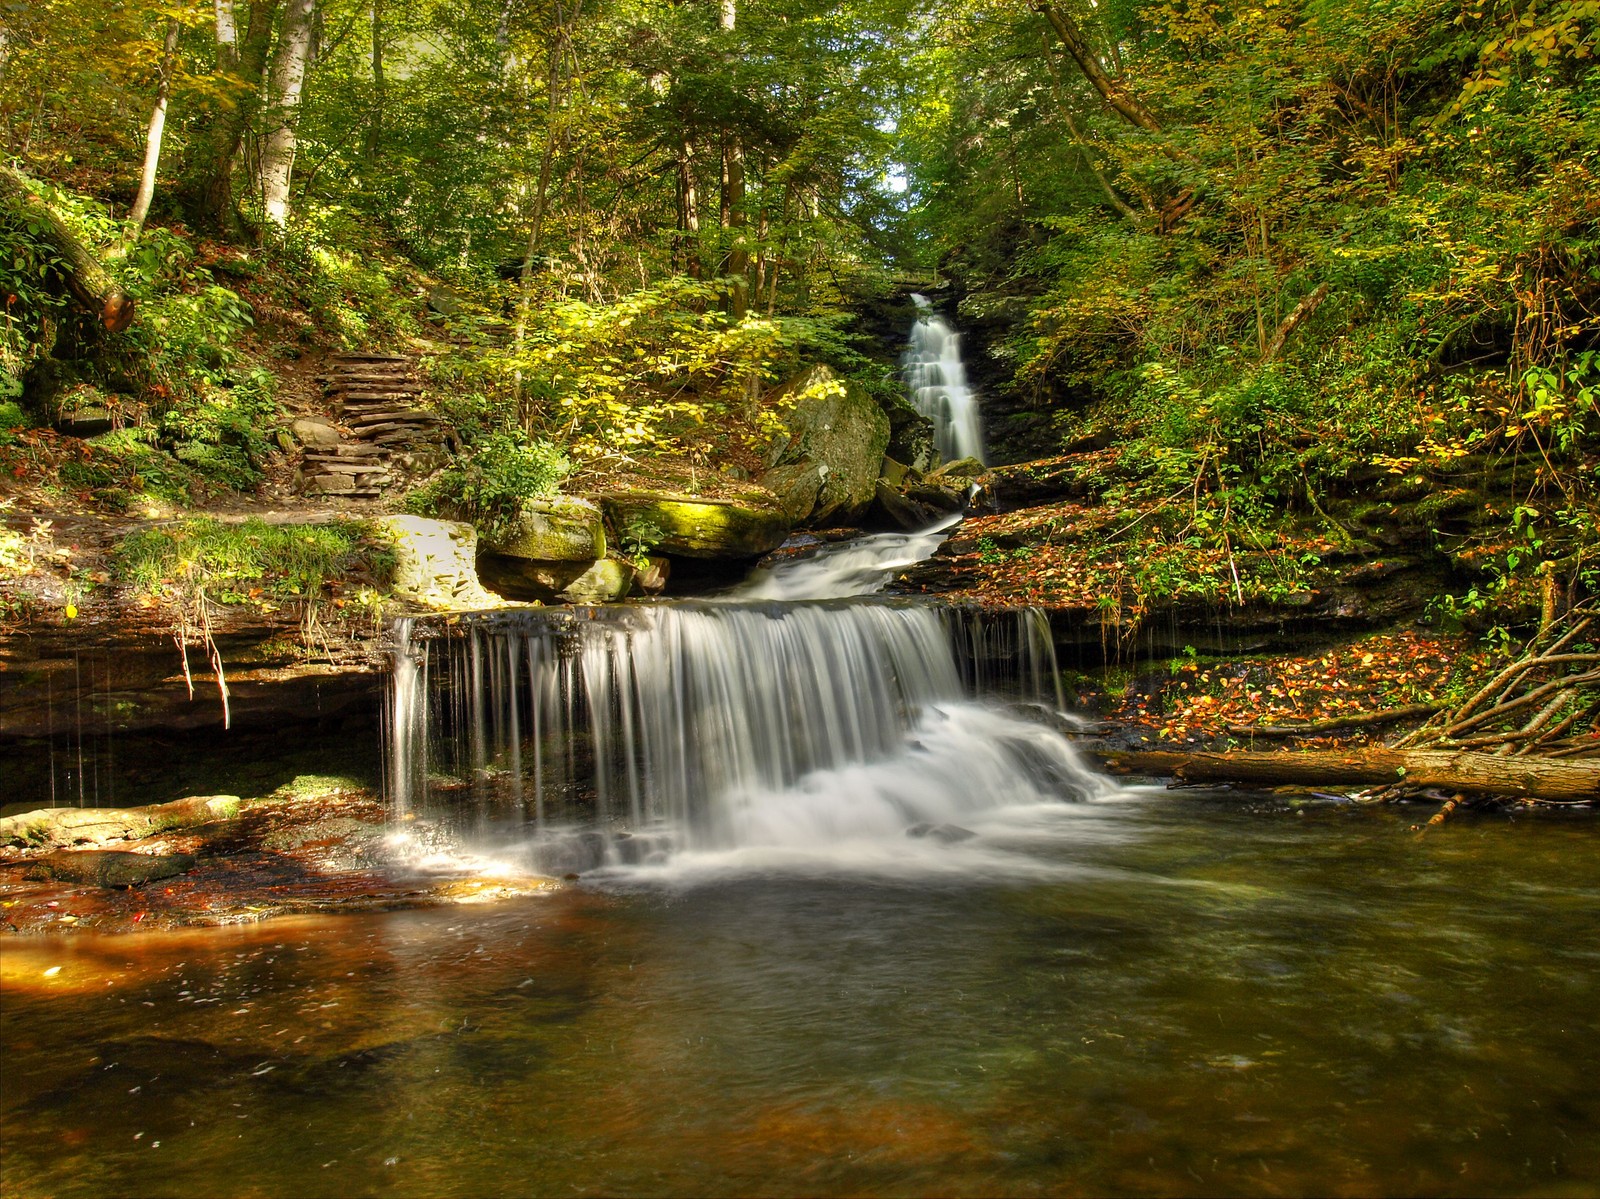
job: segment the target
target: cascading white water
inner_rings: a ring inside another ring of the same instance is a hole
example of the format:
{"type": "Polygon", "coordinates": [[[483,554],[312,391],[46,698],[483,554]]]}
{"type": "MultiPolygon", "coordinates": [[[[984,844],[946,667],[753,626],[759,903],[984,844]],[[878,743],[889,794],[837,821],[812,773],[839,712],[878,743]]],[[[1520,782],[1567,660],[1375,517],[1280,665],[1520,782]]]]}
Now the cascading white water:
{"type": "Polygon", "coordinates": [[[950,824],[1004,806],[1092,796],[1104,789],[1056,730],[993,705],[996,696],[1060,706],[1048,625],[1036,610],[996,614],[930,605],[858,602],[779,605],[686,605],[487,614],[440,638],[418,638],[418,628],[402,623],[393,690],[391,784],[398,807],[427,814],[448,806],[481,814],[492,840],[528,839],[543,868],[587,868],[601,861],[638,861],[676,851],[760,846],[819,851],[840,843],[950,824]],[[592,815],[591,825],[628,835],[539,836],[569,826],[577,803],[592,815]]]}
{"type": "Polygon", "coordinates": [[[960,351],[960,337],[953,327],[932,309],[931,303],[922,295],[911,296],[919,312],[909,332],[910,346],[902,358],[903,374],[911,403],[934,424],[936,447],[946,462],[969,457],[986,462],[979,410],[967,378],[960,351]]]}
{"type": "Polygon", "coordinates": [[[722,601],[483,613],[448,626],[398,621],[389,717],[391,794],[401,815],[454,825],[456,836],[503,853],[523,846],[530,865],[551,872],[740,855],[797,855],[813,865],[857,861],[864,845],[874,865],[949,857],[950,843],[975,837],[967,826],[1004,809],[1107,794],[1111,785],[1086,769],[1055,726],[1017,703],[1054,714],[1062,703],[1049,624],[1040,610],[990,611],[858,597],[882,588],[896,570],[930,554],[949,533],[949,522],[915,533],[864,537],[758,573],[722,601]]]}
{"type": "Polygon", "coordinates": [[[880,591],[890,582],[894,574],[929,557],[948,536],[960,518],[956,514],[916,532],[879,533],[825,546],[809,557],[799,557],[757,569],[751,577],[724,598],[734,601],[831,599],[867,595],[880,591]]]}

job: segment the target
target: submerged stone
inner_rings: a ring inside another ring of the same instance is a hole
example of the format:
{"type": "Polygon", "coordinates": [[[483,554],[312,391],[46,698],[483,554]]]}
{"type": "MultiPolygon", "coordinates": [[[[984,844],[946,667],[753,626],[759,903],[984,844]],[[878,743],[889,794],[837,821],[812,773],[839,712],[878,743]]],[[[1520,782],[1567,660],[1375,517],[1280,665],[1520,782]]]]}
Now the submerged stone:
{"type": "Polygon", "coordinates": [[[35,861],[29,870],[30,876],[107,887],[128,887],[183,874],[194,868],[198,859],[188,854],[152,854],[111,850],[57,851],[35,861]]]}

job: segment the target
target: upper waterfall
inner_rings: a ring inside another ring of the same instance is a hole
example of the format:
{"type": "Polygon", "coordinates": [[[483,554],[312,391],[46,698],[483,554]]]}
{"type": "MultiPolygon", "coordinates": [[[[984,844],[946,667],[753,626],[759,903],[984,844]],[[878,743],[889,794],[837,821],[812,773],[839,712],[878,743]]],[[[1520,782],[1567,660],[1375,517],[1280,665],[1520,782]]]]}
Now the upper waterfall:
{"type": "Polygon", "coordinates": [[[960,336],[945,319],[935,312],[927,298],[919,294],[911,296],[919,311],[909,333],[910,345],[901,362],[909,397],[917,410],[933,422],[937,449],[946,462],[969,457],[986,462],[979,411],[975,397],[968,383],[960,349],[960,336]]]}

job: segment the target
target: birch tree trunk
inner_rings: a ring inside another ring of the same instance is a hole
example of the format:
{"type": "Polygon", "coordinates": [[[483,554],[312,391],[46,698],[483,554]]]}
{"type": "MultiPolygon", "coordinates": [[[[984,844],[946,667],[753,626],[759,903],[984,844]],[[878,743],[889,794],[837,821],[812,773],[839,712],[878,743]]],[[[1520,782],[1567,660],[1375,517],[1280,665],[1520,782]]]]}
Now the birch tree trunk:
{"type": "Polygon", "coordinates": [[[233,0],[214,0],[214,6],[219,67],[225,71],[232,72],[236,70],[239,64],[238,33],[233,0]]]}
{"type": "Polygon", "coordinates": [[[148,125],[146,146],[139,187],[130,213],[129,222],[123,240],[124,246],[131,246],[138,242],[153,199],[162,145],[171,84],[171,76],[180,30],[179,23],[171,21],[165,38],[156,98],[148,125]]]}
{"type": "Polygon", "coordinates": [[[311,49],[315,0],[288,0],[273,61],[270,79],[271,105],[261,167],[264,213],[269,224],[281,227],[287,222],[290,181],[297,148],[296,127],[300,102],[311,49]]]}

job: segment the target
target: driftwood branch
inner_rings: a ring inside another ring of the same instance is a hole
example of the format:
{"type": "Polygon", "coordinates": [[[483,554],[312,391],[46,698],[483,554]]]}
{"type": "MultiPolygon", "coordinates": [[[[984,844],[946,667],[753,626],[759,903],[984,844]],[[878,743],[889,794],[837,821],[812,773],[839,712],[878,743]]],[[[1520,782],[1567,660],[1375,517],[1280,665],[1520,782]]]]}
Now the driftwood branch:
{"type": "Polygon", "coordinates": [[[1176,778],[1188,782],[1246,783],[1259,785],[1364,786],[1401,783],[1469,794],[1511,796],[1565,802],[1600,802],[1600,761],[1505,756],[1467,751],[1365,749],[1346,751],[1227,753],[1147,751],[1103,752],[1094,755],[1114,772],[1176,778]]]}
{"type": "Polygon", "coordinates": [[[1536,755],[1574,757],[1600,752],[1600,736],[1596,736],[1595,717],[1600,708],[1600,654],[1581,638],[1587,633],[1592,639],[1597,619],[1596,602],[1591,599],[1560,616],[1542,620],[1538,635],[1518,659],[1495,672],[1463,703],[1395,742],[1395,749],[1492,750],[1499,756],[1531,757],[1536,755]]]}
{"type": "Polygon", "coordinates": [[[32,192],[23,176],[12,168],[0,166],[0,202],[36,224],[42,236],[62,258],[61,271],[69,291],[75,300],[96,317],[108,332],[121,332],[133,322],[136,305],[104,268],[99,261],[78,239],[49,204],[32,192]]]}
{"type": "Polygon", "coordinates": [[[1274,726],[1257,726],[1241,724],[1228,724],[1226,729],[1231,735],[1267,738],[1287,738],[1312,735],[1352,728],[1379,726],[1432,715],[1443,709],[1441,704],[1417,704],[1401,708],[1333,717],[1296,725],[1274,726]]]}

